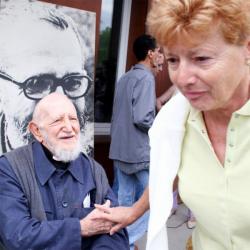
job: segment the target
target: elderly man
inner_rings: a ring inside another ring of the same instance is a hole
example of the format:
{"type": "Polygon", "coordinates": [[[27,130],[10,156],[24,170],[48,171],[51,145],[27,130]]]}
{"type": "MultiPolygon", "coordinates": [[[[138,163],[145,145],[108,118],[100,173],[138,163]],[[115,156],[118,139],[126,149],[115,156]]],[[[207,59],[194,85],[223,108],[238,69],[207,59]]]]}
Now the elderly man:
{"type": "MultiPolygon", "coordinates": [[[[0,153],[5,152],[26,144],[31,141],[30,135],[27,131],[27,125],[31,118],[36,103],[43,97],[54,91],[62,92],[72,100],[76,108],[80,122],[82,135],[89,127],[86,117],[85,98],[91,85],[91,81],[84,67],[86,58],[84,55],[83,47],[84,43],[82,42],[72,19],[55,9],[50,9],[43,3],[34,2],[34,3],[19,1],[15,1],[14,5],[1,9],[0,22],[0,53],[1,57],[0,68],[0,121],[1,137],[0,153]]],[[[83,146],[86,152],[91,140],[88,136],[92,136],[92,133],[85,133],[83,146]]]]}
{"type": "Polygon", "coordinates": [[[126,231],[122,230],[111,236],[107,234],[112,226],[110,222],[92,218],[100,212],[93,207],[94,203],[102,203],[106,202],[106,206],[118,204],[109,186],[104,170],[92,159],[80,152],[80,128],[76,110],[73,104],[66,96],[59,93],[52,93],[41,100],[36,106],[32,120],[29,124],[29,129],[37,141],[7,153],[0,158],[0,215],[0,240],[7,249],[93,249],[129,250],[129,246],[126,231]]]}

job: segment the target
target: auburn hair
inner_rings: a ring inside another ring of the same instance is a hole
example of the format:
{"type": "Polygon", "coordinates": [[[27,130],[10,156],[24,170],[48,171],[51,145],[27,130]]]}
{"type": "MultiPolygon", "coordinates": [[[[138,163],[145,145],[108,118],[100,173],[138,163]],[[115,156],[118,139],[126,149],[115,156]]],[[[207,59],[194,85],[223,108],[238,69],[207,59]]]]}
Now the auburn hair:
{"type": "Polygon", "coordinates": [[[148,31],[152,36],[154,36],[161,45],[166,46],[174,43],[178,38],[187,39],[192,43],[192,36],[196,35],[204,36],[209,33],[209,30],[217,24],[226,42],[236,45],[242,45],[246,39],[250,34],[250,0],[153,0],[151,8],[148,14],[146,23],[148,31]]]}

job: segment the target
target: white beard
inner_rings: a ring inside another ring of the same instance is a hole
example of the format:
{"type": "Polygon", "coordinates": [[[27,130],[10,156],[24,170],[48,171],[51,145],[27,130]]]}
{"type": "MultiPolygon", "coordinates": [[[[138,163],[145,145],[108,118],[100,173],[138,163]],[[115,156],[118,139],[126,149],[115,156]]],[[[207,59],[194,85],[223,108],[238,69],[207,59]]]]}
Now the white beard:
{"type": "Polygon", "coordinates": [[[75,160],[79,155],[81,151],[80,137],[78,137],[78,139],[74,148],[70,150],[63,149],[58,146],[53,145],[53,144],[50,140],[45,132],[43,130],[43,133],[44,139],[49,150],[53,155],[53,158],[58,161],[67,162],[69,162],[75,160]]]}
{"type": "Polygon", "coordinates": [[[67,162],[69,162],[75,160],[79,155],[81,151],[81,149],[80,140],[77,140],[77,143],[74,149],[70,150],[61,149],[58,147],[54,147],[54,150],[52,151],[53,155],[53,158],[58,161],[67,162]]]}

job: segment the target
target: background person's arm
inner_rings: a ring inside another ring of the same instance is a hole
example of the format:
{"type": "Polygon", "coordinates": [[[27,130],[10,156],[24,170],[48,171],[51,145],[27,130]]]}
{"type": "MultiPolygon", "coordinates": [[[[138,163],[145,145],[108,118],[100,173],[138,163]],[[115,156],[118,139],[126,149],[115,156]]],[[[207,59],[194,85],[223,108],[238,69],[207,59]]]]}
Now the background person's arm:
{"type": "Polygon", "coordinates": [[[133,88],[132,101],[132,110],[133,122],[136,127],[140,130],[145,133],[147,133],[149,129],[152,125],[155,117],[155,87],[154,80],[141,78],[141,80],[136,83],[134,89],[133,88]]]}
{"type": "Polygon", "coordinates": [[[175,86],[173,84],[171,87],[166,90],[163,94],[156,99],[156,103],[157,111],[159,111],[162,107],[176,92],[177,91],[175,86]]]}

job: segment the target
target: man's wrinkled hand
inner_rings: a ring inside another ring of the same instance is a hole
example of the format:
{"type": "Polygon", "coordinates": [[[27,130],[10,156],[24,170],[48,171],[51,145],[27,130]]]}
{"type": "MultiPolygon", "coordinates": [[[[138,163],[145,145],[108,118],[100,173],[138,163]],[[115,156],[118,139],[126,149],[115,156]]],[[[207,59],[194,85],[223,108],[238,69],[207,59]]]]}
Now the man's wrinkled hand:
{"type": "MultiPolygon", "coordinates": [[[[89,237],[94,235],[101,234],[109,233],[113,225],[113,223],[112,222],[101,218],[101,214],[105,213],[102,210],[98,209],[94,209],[92,212],[87,215],[84,219],[80,220],[81,231],[81,235],[84,237],[89,237]]],[[[110,201],[108,201],[103,205],[101,205],[105,208],[109,208],[110,206],[110,201]]]]}

